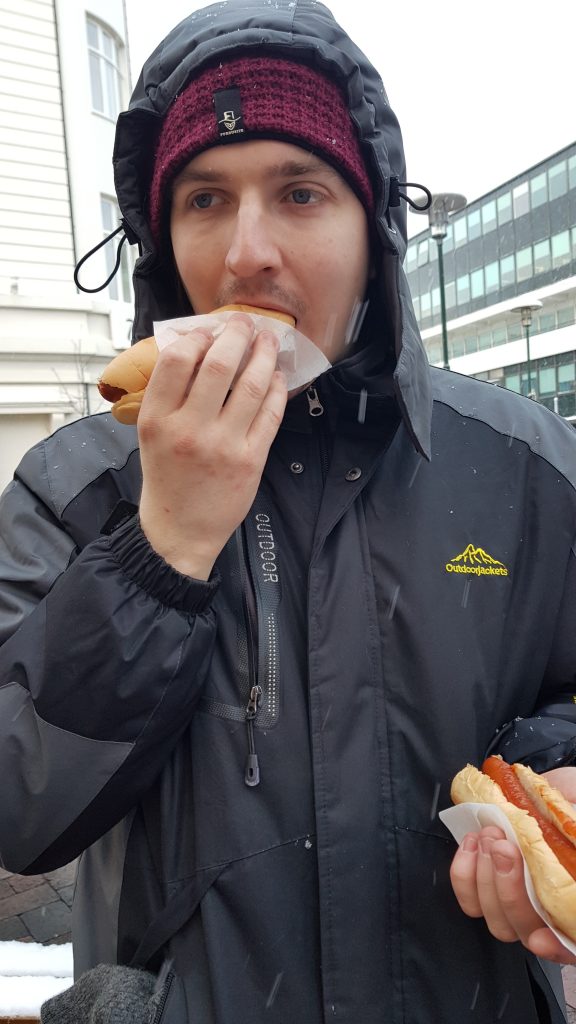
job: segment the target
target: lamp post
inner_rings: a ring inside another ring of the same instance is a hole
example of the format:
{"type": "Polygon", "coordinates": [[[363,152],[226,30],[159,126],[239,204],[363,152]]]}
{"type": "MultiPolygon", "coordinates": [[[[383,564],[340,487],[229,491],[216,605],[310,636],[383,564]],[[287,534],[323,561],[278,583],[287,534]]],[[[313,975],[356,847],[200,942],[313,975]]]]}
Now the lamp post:
{"type": "Polygon", "coordinates": [[[463,209],[467,203],[466,197],[460,194],[446,192],[433,194],[432,203],[427,211],[412,208],[412,212],[428,215],[431,237],[436,240],[438,251],[439,283],[441,315],[443,363],[445,369],[449,369],[448,341],[447,330],[443,255],[443,241],[447,235],[449,216],[463,209]]]}
{"type": "Polygon", "coordinates": [[[525,330],[526,346],[526,359],[528,382],[528,397],[538,401],[538,394],[537,389],[533,390],[532,385],[531,363],[530,352],[530,328],[532,323],[534,311],[538,310],[542,308],[542,301],[533,299],[532,303],[512,307],[512,312],[520,313],[521,323],[525,330]]]}

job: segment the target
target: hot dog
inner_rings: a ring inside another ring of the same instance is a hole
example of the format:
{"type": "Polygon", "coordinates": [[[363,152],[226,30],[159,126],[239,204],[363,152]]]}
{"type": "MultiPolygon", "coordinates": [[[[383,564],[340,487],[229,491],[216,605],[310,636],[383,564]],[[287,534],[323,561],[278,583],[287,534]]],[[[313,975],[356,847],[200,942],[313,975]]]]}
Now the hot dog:
{"type": "Polygon", "coordinates": [[[483,763],[481,771],[469,764],[457,774],[452,782],[451,796],[454,803],[473,802],[494,804],[501,808],[512,824],[527,864],[536,894],[554,925],[569,938],[576,942],[576,814],[572,806],[561,793],[526,766],[519,764],[509,765],[499,756],[491,756],[483,763]]]}
{"type": "MultiPolygon", "coordinates": [[[[149,337],[139,341],[113,359],[104,372],[98,383],[99,392],[105,400],[113,403],[112,412],[116,419],[125,424],[136,424],[143,395],[158,358],[158,349],[154,337],[149,337]]],[[[275,310],[241,304],[221,306],[213,312],[238,311],[273,317],[294,327],[296,321],[291,315],[275,310]]]]}

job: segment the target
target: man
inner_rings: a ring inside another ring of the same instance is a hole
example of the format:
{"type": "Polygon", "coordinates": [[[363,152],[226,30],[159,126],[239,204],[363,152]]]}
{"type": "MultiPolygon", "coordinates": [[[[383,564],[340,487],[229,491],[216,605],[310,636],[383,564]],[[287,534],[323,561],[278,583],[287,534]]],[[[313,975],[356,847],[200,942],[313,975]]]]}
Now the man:
{"type": "Polygon", "coordinates": [[[401,266],[406,230],[398,196],[404,168],[399,129],[375,70],[316,0],[219,4],[189,16],[150,58],[118,128],[114,167],[126,231],[143,249],[135,271],[137,339],[151,334],[152,320],[208,311],[227,302],[258,305],[289,313],[334,366],[298,394],[287,396],[272,337],[238,314],[217,340],[197,330],[162,352],[146,393],[136,432],[103,414],[65,428],[26,456],[3,500],[2,679],[2,851],[9,870],[46,871],[82,853],[75,902],[76,974],[102,962],[164,968],[159,1020],[219,1023],[398,1024],[559,1022],[564,1019],[557,961],[575,962],[527,903],[517,851],[495,829],[467,839],[458,852],[435,812],[449,803],[450,778],[468,761],[479,764],[489,748],[550,775],[575,799],[576,715],[572,696],[576,649],[574,433],[535,402],[427,366],[401,266]]]}

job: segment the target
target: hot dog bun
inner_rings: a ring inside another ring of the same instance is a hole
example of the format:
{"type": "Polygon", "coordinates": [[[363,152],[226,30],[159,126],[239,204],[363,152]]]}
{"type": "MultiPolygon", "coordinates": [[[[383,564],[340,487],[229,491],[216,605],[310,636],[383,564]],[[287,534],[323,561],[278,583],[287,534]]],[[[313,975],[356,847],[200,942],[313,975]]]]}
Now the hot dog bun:
{"type": "MultiPolygon", "coordinates": [[[[98,383],[99,392],[105,400],[114,403],[111,410],[116,419],[125,424],[136,424],[143,395],[158,358],[158,348],[154,337],[148,337],[137,342],[114,358],[105,370],[98,383]]],[[[242,304],[220,306],[214,313],[229,311],[245,312],[278,319],[291,326],[295,326],[295,319],[289,314],[274,310],[242,304]]]]}
{"type": "Polygon", "coordinates": [[[451,796],[454,803],[473,802],[490,803],[500,807],[513,826],[519,845],[527,864],[537,897],[556,928],[572,940],[576,941],[576,824],[576,815],[572,806],[561,793],[527,767],[520,764],[508,765],[499,757],[491,757],[484,763],[482,772],[469,764],[457,774],[452,782],[451,796]],[[508,792],[521,801],[522,807],[508,798],[500,784],[493,779],[493,774],[499,778],[508,792]]]}

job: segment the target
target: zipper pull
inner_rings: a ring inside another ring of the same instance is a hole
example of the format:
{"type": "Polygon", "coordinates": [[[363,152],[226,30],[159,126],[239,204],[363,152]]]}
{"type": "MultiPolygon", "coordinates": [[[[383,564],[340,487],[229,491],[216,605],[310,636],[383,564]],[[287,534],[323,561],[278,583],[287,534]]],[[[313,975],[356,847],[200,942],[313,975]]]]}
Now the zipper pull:
{"type": "Polygon", "coordinates": [[[307,388],[306,393],[309,405],[309,415],[315,417],[321,416],[324,412],[324,408],[319,399],[317,389],[311,385],[307,388]]]}
{"type": "Polygon", "coordinates": [[[254,685],[251,689],[248,704],[246,710],[246,716],[247,720],[253,720],[255,717],[262,698],[262,688],[258,685],[254,685]]]}
{"type": "Polygon", "coordinates": [[[257,786],[260,781],[259,763],[255,748],[254,737],[254,721],[262,696],[262,688],[258,685],[254,685],[251,689],[248,703],[245,711],[248,736],[248,755],[245,770],[245,780],[246,785],[253,787],[257,786]]]}

